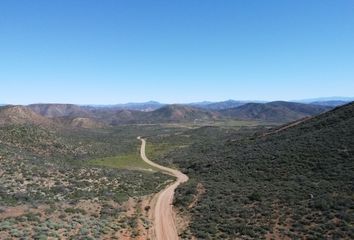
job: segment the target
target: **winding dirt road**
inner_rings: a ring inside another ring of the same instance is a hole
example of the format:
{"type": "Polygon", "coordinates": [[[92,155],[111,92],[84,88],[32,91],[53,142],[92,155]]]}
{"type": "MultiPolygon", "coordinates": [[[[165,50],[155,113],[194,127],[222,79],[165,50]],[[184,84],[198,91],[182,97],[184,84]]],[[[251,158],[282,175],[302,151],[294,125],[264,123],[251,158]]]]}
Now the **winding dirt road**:
{"type": "Polygon", "coordinates": [[[188,180],[188,176],[177,170],[162,166],[153,162],[146,157],[145,151],[146,143],[145,139],[138,137],[138,139],[142,142],[140,151],[141,157],[145,162],[154,167],[159,169],[165,173],[177,178],[175,182],[164,189],[157,194],[157,198],[155,207],[153,208],[154,214],[153,212],[154,228],[155,236],[156,240],[175,240],[179,239],[175,222],[172,205],[175,190],[178,186],[180,184],[188,180]]]}

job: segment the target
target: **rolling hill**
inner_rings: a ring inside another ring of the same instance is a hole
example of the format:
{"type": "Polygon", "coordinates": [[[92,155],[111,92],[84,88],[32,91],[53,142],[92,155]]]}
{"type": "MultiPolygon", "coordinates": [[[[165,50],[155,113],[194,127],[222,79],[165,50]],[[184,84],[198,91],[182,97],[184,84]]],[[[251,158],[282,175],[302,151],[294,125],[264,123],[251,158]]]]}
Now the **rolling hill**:
{"type": "Polygon", "coordinates": [[[251,120],[259,120],[271,122],[289,122],[297,120],[302,118],[316,115],[331,109],[331,107],[327,106],[323,106],[290,102],[278,101],[277,102],[261,103],[249,103],[236,108],[227,109],[219,111],[223,116],[242,119],[251,120]]]}
{"type": "Polygon", "coordinates": [[[87,110],[77,105],[71,104],[32,104],[27,106],[28,108],[37,113],[48,118],[63,117],[69,116],[70,117],[87,117],[91,116],[90,112],[87,110]]]}
{"type": "Polygon", "coordinates": [[[190,122],[217,119],[217,114],[204,110],[183,105],[167,105],[165,106],[153,111],[120,110],[111,109],[107,108],[98,108],[90,111],[95,117],[95,118],[110,125],[129,124],[133,124],[140,123],[138,124],[155,123],[169,123],[190,122]]]}
{"type": "Polygon", "coordinates": [[[213,120],[217,118],[218,114],[208,111],[184,105],[172,104],[174,105],[168,105],[151,112],[147,113],[142,120],[152,123],[156,123],[177,122],[191,122],[198,121],[213,120]]]}
{"type": "Polygon", "coordinates": [[[49,125],[53,125],[53,122],[49,119],[38,114],[27,107],[23,106],[17,106],[7,105],[9,106],[4,106],[0,107],[0,125],[22,124],[44,125],[49,126],[49,125]]]}
{"type": "Polygon", "coordinates": [[[146,113],[146,112],[139,111],[135,110],[126,110],[107,108],[95,108],[97,109],[92,109],[91,112],[95,118],[95,119],[108,125],[113,125],[113,126],[121,124],[131,124],[138,123],[143,117],[146,113]]]}
{"type": "Polygon", "coordinates": [[[123,109],[119,109],[103,107],[93,108],[84,108],[76,105],[66,104],[34,104],[36,105],[10,107],[6,111],[7,107],[3,107],[4,111],[0,118],[2,122],[19,124],[28,123],[36,124],[53,123],[64,126],[91,128],[108,126],[109,125],[115,126],[121,124],[135,124],[156,123],[191,122],[217,119],[218,114],[209,111],[182,105],[167,105],[156,110],[152,111],[142,111],[123,109]]]}
{"type": "Polygon", "coordinates": [[[41,105],[21,106],[6,106],[0,107],[0,125],[35,125],[49,128],[66,127],[94,128],[101,128],[106,126],[105,123],[95,119],[92,114],[88,112],[83,110],[78,106],[74,105],[62,104],[39,104],[41,105]]]}

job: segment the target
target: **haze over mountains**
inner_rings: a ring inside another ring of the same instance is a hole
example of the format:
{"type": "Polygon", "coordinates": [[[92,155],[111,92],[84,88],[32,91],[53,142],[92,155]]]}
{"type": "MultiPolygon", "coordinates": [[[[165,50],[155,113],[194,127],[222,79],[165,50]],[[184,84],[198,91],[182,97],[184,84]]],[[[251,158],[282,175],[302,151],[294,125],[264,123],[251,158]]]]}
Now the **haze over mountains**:
{"type": "Polygon", "coordinates": [[[322,102],[335,101],[349,102],[354,101],[354,97],[346,97],[335,96],[331,97],[324,97],[314,98],[306,99],[296,100],[292,100],[292,101],[304,103],[322,102]]]}
{"type": "MultiPolygon", "coordinates": [[[[236,100],[230,99],[228,100],[215,102],[209,101],[186,103],[178,104],[181,105],[185,105],[198,108],[210,110],[220,110],[232,108],[240,106],[249,103],[265,103],[270,101],[256,100],[236,100]]],[[[109,105],[87,105],[86,108],[101,108],[122,109],[131,110],[148,111],[152,111],[162,107],[169,104],[157,102],[158,101],[150,101],[146,102],[138,103],[140,102],[132,103],[119,104],[109,105]]],[[[350,97],[328,97],[326,98],[318,98],[298,100],[293,100],[289,102],[293,102],[311,104],[327,106],[333,106],[331,107],[343,105],[352,101],[354,101],[354,98],[350,97]]]]}
{"type": "Polygon", "coordinates": [[[280,101],[264,103],[258,102],[254,102],[250,103],[246,101],[227,100],[222,102],[207,102],[184,104],[164,104],[152,101],[144,103],[131,103],[105,106],[101,105],[97,106],[82,106],[71,104],[33,104],[26,106],[4,106],[0,108],[1,120],[0,124],[12,124],[27,123],[39,125],[44,125],[53,124],[77,127],[92,128],[111,126],[122,124],[145,124],[168,123],[196,122],[221,121],[226,119],[245,120],[251,120],[276,123],[284,123],[319,114],[327,111],[338,105],[343,105],[345,101],[308,103],[310,104],[280,101]]]}

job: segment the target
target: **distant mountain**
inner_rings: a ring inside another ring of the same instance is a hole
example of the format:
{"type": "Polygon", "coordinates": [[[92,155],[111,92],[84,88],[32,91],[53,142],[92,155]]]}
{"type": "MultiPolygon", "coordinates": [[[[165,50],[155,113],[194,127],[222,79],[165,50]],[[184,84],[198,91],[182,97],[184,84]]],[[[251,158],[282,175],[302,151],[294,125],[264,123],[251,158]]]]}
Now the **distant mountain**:
{"type": "Polygon", "coordinates": [[[152,111],[162,107],[166,105],[167,104],[160,103],[156,101],[147,101],[149,102],[137,103],[127,103],[123,104],[107,105],[93,105],[85,106],[91,109],[93,108],[97,109],[101,108],[102,109],[108,109],[125,110],[129,110],[148,111],[152,111]]]}
{"type": "Polygon", "coordinates": [[[220,110],[232,108],[238,107],[243,105],[247,103],[248,102],[232,100],[227,100],[227,101],[211,103],[203,107],[204,109],[213,110],[220,110]]]}
{"type": "Polygon", "coordinates": [[[41,115],[47,117],[52,118],[59,117],[63,117],[67,116],[72,117],[78,116],[76,117],[87,117],[91,116],[90,112],[86,109],[77,105],[71,104],[30,104],[32,105],[28,105],[28,108],[41,115]]]}
{"type": "Polygon", "coordinates": [[[6,106],[0,107],[0,125],[21,124],[45,125],[50,125],[54,123],[49,119],[40,115],[33,111],[29,108],[24,106],[15,106],[10,105],[6,106]]]}
{"type": "Polygon", "coordinates": [[[350,101],[334,100],[330,101],[321,101],[311,102],[310,104],[325,106],[329,106],[334,107],[344,105],[350,102],[350,101]]]}
{"type": "Polygon", "coordinates": [[[307,99],[297,100],[293,100],[293,102],[307,103],[320,102],[337,101],[349,102],[354,101],[354,97],[345,97],[336,96],[332,97],[325,97],[315,98],[307,99]]]}
{"type": "Polygon", "coordinates": [[[207,101],[198,103],[193,103],[187,104],[187,105],[203,109],[208,110],[221,110],[238,107],[248,103],[264,103],[264,101],[247,101],[233,100],[232,99],[228,100],[219,102],[211,102],[207,101]]]}
{"type": "Polygon", "coordinates": [[[249,120],[258,120],[283,123],[297,120],[305,117],[312,116],[322,113],[331,109],[332,107],[307,104],[279,101],[274,102],[266,103],[249,103],[236,108],[228,109],[223,110],[219,111],[223,116],[249,120]]]}
{"type": "Polygon", "coordinates": [[[147,121],[152,123],[159,122],[188,122],[199,121],[212,120],[217,118],[217,114],[212,112],[199,109],[190,106],[174,104],[172,105],[168,105],[151,112],[150,112],[145,116],[147,121]]]}
{"type": "Polygon", "coordinates": [[[203,108],[201,107],[206,106],[215,102],[207,101],[201,101],[203,102],[199,102],[187,103],[183,105],[187,105],[189,106],[203,108]]]}

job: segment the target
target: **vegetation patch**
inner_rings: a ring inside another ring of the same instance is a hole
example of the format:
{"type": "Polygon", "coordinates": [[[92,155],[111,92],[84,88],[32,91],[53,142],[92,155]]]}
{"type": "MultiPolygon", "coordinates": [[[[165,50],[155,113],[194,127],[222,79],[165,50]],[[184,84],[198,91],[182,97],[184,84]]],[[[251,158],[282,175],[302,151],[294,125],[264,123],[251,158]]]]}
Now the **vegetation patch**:
{"type": "Polygon", "coordinates": [[[152,171],[156,169],[143,161],[138,153],[134,154],[134,153],[131,154],[123,155],[121,156],[109,157],[98,159],[90,160],[89,163],[93,165],[100,166],[115,168],[131,169],[150,170],[152,171]]]}

